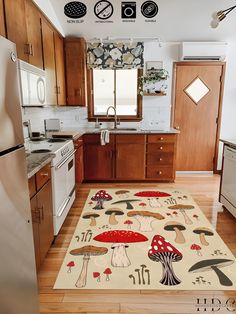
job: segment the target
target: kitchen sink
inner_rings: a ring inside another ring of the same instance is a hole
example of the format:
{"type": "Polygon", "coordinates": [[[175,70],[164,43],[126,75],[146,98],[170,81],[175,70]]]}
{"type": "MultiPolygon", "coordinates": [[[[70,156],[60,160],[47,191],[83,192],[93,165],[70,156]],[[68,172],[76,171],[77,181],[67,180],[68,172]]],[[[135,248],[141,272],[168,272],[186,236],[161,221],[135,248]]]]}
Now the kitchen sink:
{"type": "Polygon", "coordinates": [[[107,130],[111,132],[137,132],[137,129],[135,128],[115,128],[117,129],[113,128],[103,128],[105,129],[101,129],[97,131],[100,132],[103,130],[107,130]]]}
{"type": "Polygon", "coordinates": [[[48,149],[39,149],[31,151],[31,153],[48,153],[52,151],[48,149]]]}

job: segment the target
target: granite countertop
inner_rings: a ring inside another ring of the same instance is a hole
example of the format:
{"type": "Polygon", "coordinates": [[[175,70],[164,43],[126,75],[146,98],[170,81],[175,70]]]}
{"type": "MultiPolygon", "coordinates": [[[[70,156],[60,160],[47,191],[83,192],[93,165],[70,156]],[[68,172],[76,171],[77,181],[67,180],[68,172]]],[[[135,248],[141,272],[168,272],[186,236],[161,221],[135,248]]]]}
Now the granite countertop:
{"type": "Polygon", "coordinates": [[[180,133],[180,131],[173,128],[171,128],[164,130],[154,130],[134,129],[130,128],[124,129],[126,128],[121,128],[117,130],[115,130],[107,128],[102,129],[88,128],[74,128],[70,129],[65,129],[61,131],[55,132],[50,133],[51,136],[59,136],[63,137],[64,134],[66,136],[71,135],[72,139],[75,140],[85,134],[96,134],[101,132],[101,130],[108,130],[112,134],[176,134],[180,133]]]}
{"type": "Polygon", "coordinates": [[[40,153],[34,154],[30,153],[26,158],[27,165],[27,169],[28,179],[29,179],[35,174],[43,167],[50,162],[54,158],[55,154],[51,153],[40,153]]]}
{"type": "Polygon", "coordinates": [[[232,147],[235,148],[236,148],[236,138],[232,139],[220,139],[220,141],[227,145],[232,147]]]}

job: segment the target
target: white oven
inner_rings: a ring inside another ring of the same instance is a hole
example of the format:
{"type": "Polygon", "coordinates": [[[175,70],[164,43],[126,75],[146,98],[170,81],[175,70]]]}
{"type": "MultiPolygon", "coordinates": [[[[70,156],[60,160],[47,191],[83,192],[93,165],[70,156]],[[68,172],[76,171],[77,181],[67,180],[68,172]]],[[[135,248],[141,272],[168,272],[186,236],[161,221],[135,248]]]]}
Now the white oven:
{"type": "Polygon", "coordinates": [[[57,163],[52,165],[52,184],[53,204],[54,226],[54,235],[57,235],[70,209],[75,198],[75,160],[74,155],[75,151],[74,150],[67,153],[66,156],[57,163]]]}
{"type": "Polygon", "coordinates": [[[231,213],[235,218],[236,216],[236,149],[232,148],[228,146],[224,145],[224,159],[223,168],[222,181],[221,190],[220,201],[231,213]]]}

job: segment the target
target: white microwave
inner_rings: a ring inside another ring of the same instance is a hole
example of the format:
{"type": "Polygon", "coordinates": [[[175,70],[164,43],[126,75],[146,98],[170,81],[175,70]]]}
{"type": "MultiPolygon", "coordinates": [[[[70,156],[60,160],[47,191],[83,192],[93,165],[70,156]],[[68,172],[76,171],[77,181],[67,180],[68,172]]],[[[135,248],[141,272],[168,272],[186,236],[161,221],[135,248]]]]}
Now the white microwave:
{"type": "Polygon", "coordinates": [[[23,61],[19,60],[18,62],[19,66],[20,80],[20,86],[22,101],[22,106],[25,107],[42,107],[46,105],[46,78],[45,71],[23,61]]]}

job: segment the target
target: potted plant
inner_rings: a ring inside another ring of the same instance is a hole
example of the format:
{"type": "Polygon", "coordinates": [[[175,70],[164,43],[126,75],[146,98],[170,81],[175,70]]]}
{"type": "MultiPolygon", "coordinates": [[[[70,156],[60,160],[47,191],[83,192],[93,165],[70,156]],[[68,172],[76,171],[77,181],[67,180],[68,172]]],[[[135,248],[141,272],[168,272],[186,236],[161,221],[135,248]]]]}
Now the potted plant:
{"type": "Polygon", "coordinates": [[[163,69],[158,69],[158,70],[151,72],[153,71],[148,72],[144,75],[139,77],[138,92],[139,95],[143,95],[146,92],[150,92],[150,89],[152,93],[156,92],[157,93],[162,91],[163,92],[167,87],[166,83],[165,82],[169,76],[169,74],[167,70],[163,69]],[[158,89],[156,85],[157,82],[161,82],[162,83],[158,89]]]}

